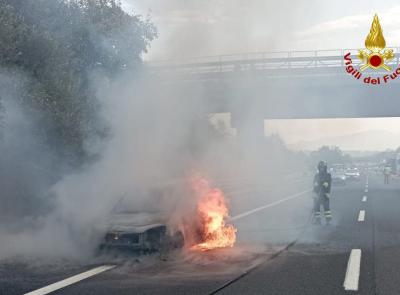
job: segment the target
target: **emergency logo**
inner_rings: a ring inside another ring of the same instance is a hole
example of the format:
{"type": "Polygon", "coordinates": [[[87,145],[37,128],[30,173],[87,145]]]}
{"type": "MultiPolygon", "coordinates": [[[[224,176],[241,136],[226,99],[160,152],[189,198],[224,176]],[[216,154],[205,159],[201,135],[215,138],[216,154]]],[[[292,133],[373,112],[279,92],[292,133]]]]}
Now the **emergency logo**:
{"type": "Polygon", "coordinates": [[[386,84],[400,76],[400,66],[392,72],[392,68],[387,63],[391,61],[394,57],[393,49],[386,49],[386,43],[378,16],[375,14],[369,33],[366,38],[365,43],[365,49],[358,50],[357,57],[362,64],[357,68],[355,67],[351,58],[352,57],[349,51],[344,57],[346,68],[346,72],[366,84],[374,84],[372,85],[386,84]],[[366,74],[374,71],[378,72],[373,76],[366,74]],[[383,72],[390,72],[386,74],[380,74],[383,72]],[[369,69],[373,71],[364,71],[369,69]]]}

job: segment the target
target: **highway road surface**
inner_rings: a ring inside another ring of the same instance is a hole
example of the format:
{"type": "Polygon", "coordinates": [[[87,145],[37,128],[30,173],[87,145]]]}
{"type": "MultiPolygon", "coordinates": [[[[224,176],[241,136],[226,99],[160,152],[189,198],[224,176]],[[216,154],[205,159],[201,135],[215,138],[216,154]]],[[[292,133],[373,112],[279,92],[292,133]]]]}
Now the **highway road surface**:
{"type": "Polygon", "coordinates": [[[204,294],[264,294],[277,295],[366,294],[392,295],[400,293],[400,181],[394,180],[387,186],[380,175],[363,176],[362,181],[350,183],[343,187],[334,187],[331,199],[331,205],[334,218],[331,225],[311,225],[310,220],[312,193],[307,192],[310,180],[305,178],[289,188],[280,184],[281,189],[270,190],[266,187],[251,187],[243,189],[227,188],[231,195],[232,211],[231,221],[238,229],[238,243],[234,248],[198,253],[177,251],[162,259],[157,255],[138,257],[123,255],[98,257],[79,261],[51,258],[19,257],[0,261],[0,294],[28,294],[32,295],[55,294],[204,294]]]}

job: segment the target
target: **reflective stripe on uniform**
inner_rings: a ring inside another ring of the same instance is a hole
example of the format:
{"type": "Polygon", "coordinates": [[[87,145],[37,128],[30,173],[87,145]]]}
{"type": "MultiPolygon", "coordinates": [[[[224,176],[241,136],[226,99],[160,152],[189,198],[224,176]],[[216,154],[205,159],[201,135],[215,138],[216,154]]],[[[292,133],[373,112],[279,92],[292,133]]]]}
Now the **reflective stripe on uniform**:
{"type": "Polygon", "coordinates": [[[331,211],[325,211],[325,216],[328,217],[332,217],[331,211]]]}

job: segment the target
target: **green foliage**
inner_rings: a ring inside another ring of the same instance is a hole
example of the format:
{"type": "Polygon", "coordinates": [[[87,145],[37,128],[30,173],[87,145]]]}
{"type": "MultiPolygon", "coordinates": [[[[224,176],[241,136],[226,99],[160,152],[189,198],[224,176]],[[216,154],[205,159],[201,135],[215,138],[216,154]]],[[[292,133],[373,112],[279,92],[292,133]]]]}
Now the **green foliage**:
{"type": "Polygon", "coordinates": [[[57,146],[64,155],[84,155],[83,140],[89,136],[100,133],[102,128],[96,116],[98,106],[90,78],[91,73],[100,72],[111,79],[123,71],[135,71],[141,66],[141,54],[146,51],[150,43],[156,36],[156,30],[150,20],[129,14],[122,10],[119,1],[107,0],[0,0],[0,66],[4,68],[22,70],[31,80],[21,99],[25,108],[36,115],[41,125],[38,136],[43,136],[48,143],[57,146]]]}

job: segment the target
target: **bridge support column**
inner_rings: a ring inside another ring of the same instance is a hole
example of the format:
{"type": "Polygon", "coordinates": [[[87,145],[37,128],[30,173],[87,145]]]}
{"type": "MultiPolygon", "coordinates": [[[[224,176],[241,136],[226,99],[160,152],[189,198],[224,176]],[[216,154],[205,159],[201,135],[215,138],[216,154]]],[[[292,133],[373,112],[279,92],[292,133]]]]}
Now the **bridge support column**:
{"type": "Polygon", "coordinates": [[[231,113],[231,121],[232,127],[236,129],[237,135],[240,139],[247,141],[251,141],[252,142],[264,139],[265,135],[264,124],[264,119],[262,115],[256,114],[250,114],[242,115],[238,113],[231,113]]]}

